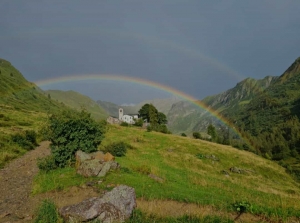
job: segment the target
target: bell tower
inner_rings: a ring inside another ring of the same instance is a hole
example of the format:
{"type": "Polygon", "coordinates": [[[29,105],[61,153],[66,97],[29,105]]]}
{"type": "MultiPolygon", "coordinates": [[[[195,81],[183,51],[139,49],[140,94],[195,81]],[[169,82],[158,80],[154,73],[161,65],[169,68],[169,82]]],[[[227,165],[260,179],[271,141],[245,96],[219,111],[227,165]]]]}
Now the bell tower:
{"type": "Polygon", "coordinates": [[[121,108],[119,108],[119,120],[122,120],[123,114],[123,109],[121,108]]]}

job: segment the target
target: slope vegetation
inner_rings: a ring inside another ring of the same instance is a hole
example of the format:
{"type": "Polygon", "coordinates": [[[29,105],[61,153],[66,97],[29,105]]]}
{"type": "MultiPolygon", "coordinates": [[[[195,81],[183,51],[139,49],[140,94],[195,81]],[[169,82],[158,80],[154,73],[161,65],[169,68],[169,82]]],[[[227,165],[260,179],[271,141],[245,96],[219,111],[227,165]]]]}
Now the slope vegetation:
{"type": "MultiPolygon", "coordinates": [[[[237,213],[233,205],[239,202],[246,202],[250,204],[248,211],[250,215],[240,216],[245,222],[270,220],[277,221],[300,216],[300,192],[299,185],[286,173],[284,168],[273,162],[248,152],[235,149],[231,147],[183,137],[152,132],[148,132],[144,130],[131,127],[109,126],[106,136],[100,147],[102,149],[114,142],[120,141],[131,145],[125,157],[117,157],[117,161],[121,164],[121,170],[114,172],[110,172],[105,178],[101,179],[101,183],[90,183],[100,190],[105,190],[119,184],[125,184],[135,188],[138,200],[138,207],[142,212],[156,214],[167,218],[170,208],[163,205],[174,205],[173,208],[179,208],[176,212],[184,214],[180,209],[193,204],[196,210],[192,213],[199,216],[212,215],[218,215],[222,218],[235,218],[237,213]],[[161,205],[159,211],[153,211],[151,204],[161,205]],[[240,169],[240,173],[229,171],[233,167],[240,169]]],[[[69,169],[62,174],[62,170],[55,170],[48,173],[40,173],[35,180],[34,187],[34,194],[61,189],[67,190],[73,183],[66,180],[74,171],[69,169]]],[[[87,182],[93,181],[98,182],[99,179],[86,178],[87,182]]],[[[79,185],[74,180],[73,185],[79,185]]]]}
{"type": "Polygon", "coordinates": [[[48,90],[44,92],[49,95],[50,95],[51,98],[68,106],[72,108],[77,110],[81,110],[84,109],[90,113],[91,113],[91,116],[98,120],[107,118],[108,115],[104,109],[100,107],[101,106],[87,96],[86,96],[74,91],[68,91],[52,90],[48,90]]]}

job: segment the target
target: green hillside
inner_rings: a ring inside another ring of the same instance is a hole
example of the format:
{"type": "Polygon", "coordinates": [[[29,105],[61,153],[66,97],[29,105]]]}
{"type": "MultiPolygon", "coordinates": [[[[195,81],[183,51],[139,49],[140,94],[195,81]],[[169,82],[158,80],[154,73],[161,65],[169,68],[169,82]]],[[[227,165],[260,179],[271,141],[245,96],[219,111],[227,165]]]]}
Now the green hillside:
{"type": "Polygon", "coordinates": [[[92,117],[93,117],[98,120],[102,119],[106,119],[108,115],[104,109],[98,104],[90,98],[77,92],[73,91],[68,91],[52,90],[48,90],[44,92],[48,95],[50,95],[51,99],[57,100],[57,101],[62,103],[72,108],[77,110],[81,110],[84,109],[90,113],[91,113],[92,117]]]}
{"type": "Polygon", "coordinates": [[[15,136],[24,135],[26,131],[32,130],[38,132],[49,114],[57,112],[68,108],[67,107],[51,99],[45,95],[45,93],[34,84],[27,81],[19,71],[11,65],[11,63],[0,58],[0,135],[0,168],[4,166],[9,161],[22,155],[27,151],[21,144],[24,145],[24,141],[19,138],[14,138],[18,143],[14,142],[11,137],[15,136]]]}
{"type": "Polygon", "coordinates": [[[246,105],[237,110],[230,109],[224,112],[227,117],[238,126],[243,133],[250,139],[254,147],[255,152],[271,159],[280,161],[281,165],[285,166],[293,174],[300,179],[300,120],[299,122],[300,114],[300,58],[298,58],[278,79],[262,92],[255,97],[246,105]]]}
{"type": "MultiPolygon", "coordinates": [[[[242,222],[278,222],[282,220],[286,221],[292,217],[300,217],[300,192],[299,185],[286,173],[284,168],[271,161],[246,151],[238,150],[234,148],[205,141],[172,135],[163,134],[130,127],[112,126],[111,124],[99,149],[103,149],[112,143],[117,141],[129,144],[131,149],[128,150],[126,156],[115,158],[121,164],[121,170],[109,173],[105,178],[101,179],[101,184],[95,184],[95,188],[101,191],[119,184],[124,184],[134,187],[137,194],[138,207],[143,213],[158,215],[162,217],[170,217],[169,209],[175,208],[178,212],[176,216],[187,214],[181,210],[185,206],[192,207],[196,210],[189,213],[202,217],[206,215],[216,215],[223,219],[233,219],[238,215],[233,205],[239,202],[247,202],[250,206],[249,213],[241,216],[242,222]],[[236,167],[242,169],[241,173],[230,172],[231,167],[236,167]],[[150,205],[157,205],[157,209],[150,205]]],[[[35,194],[44,193],[48,191],[66,190],[74,185],[83,185],[87,182],[100,181],[94,178],[79,179],[72,182],[67,179],[75,178],[74,171],[71,167],[63,170],[59,169],[46,173],[41,172],[36,178],[33,189],[35,194]]]]}

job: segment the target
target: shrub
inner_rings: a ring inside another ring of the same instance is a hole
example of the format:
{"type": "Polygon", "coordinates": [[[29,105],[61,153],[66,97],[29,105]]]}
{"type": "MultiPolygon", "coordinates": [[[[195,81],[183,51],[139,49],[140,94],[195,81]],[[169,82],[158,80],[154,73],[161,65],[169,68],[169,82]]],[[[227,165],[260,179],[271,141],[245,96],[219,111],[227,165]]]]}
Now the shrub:
{"type": "Polygon", "coordinates": [[[142,127],[144,122],[143,123],[143,119],[140,118],[140,119],[135,120],[135,124],[133,125],[140,127],[142,127]]]}
{"type": "Polygon", "coordinates": [[[47,199],[45,200],[44,200],[40,206],[37,211],[37,215],[34,221],[34,223],[51,223],[58,222],[59,218],[58,214],[57,209],[53,201],[47,199]]]}
{"type": "Polygon", "coordinates": [[[130,126],[129,125],[127,122],[123,122],[119,125],[126,127],[130,126]]]}
{"type": "Polygon", "coordinates": [[[91,118],[90,114],[84,111],[79,112],[71,111],[65,111],[60,114],[52,115],[49,119],[49,138],[51,142],[51,149],[55,162],[58,167],[65,167],[68,163],[72,163],[75,159],[75,152],[80,149],[84,152],[89,153],[97,151],[97,147],[101,142],[104,136],[105,131],[105,127],[102,122],[97,122],[91,118]]]}
{"type": "Polygon", "coordinates": [[[194,132],[193,135],[194,138],[197,139],[201,139],[201,134],[198,132],[194,132]]]}
{"type": "Polygon", "coordinates": [[[181,136],[186,137],[188,136],[184,133],[181,133],[181,136]]]}
{"type": "Polygon", "coordinates": [[[17,133],[11,136],[12,143],[13,142],[17,144],[21,147],[27,150],[31,150],[35,148],[36,145],[37,147],[36,137],[36,133],[34,131],[30,130],[31,131],[25,131],[25,133],[17,133]]]}
{"type": "Polygon", "coordinates": [[[40,170],[47,172],[49,171],[57,168],[55,161],[55,159],[53,155],[48,156],[43,158],[38,159],[37,161],[37,165],[40,170]]]}
{"type": "Polygon", "coordinates": [[[132,146],[124,142],[115,142],[113,143],[112,143],[105,147],[105,150],[115,156],[120,157],[125,156],[125,155],[127,151],[127,149],[132,149],[132,146]]]}
{"type": "Polygon", "coordinates": [[[152,129],[151,125],[148,125],[147,128],[147,132],[151,132],[152,130],[152,129]]]}

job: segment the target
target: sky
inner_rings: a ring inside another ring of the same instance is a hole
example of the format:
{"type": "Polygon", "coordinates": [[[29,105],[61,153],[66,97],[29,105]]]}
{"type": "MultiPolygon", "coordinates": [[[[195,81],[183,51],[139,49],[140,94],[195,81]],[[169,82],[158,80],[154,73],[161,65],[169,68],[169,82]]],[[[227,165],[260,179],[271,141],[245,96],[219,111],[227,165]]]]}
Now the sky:
{"type": "Polygon", "coordinates": [[[137,103],[148,99],[172,97],[176,96],[165,90],[165,85],[174,92],[182,92],[198,99],[224,91],[235,86],[237,82],[249,77],[259,79],[268,75],[279,76],[287,69],[300,54],[300,0],[216,0],[212,1],[172,0],[93,0],[86,1],[68,0],[32,0],[28,1],[18,0],[0,0],[0,57],[9,61],[22,73],[27,80],[38,83],[42,89],[74,90],[89,96],[93,99],[113,102],[119,104],[137,103]],[[119,80],[87,79],[91,75],[119,76],[119,80]],[[72,81],[74,76],[80,76],[82,81],[72,81]],[[142,79],[139,83],[128,81],[136,78],[142,79]],[[52,80],[63,77],[65,82],[52,80]],[[147,85],[147,81],[158,84],[147,85]]]}

